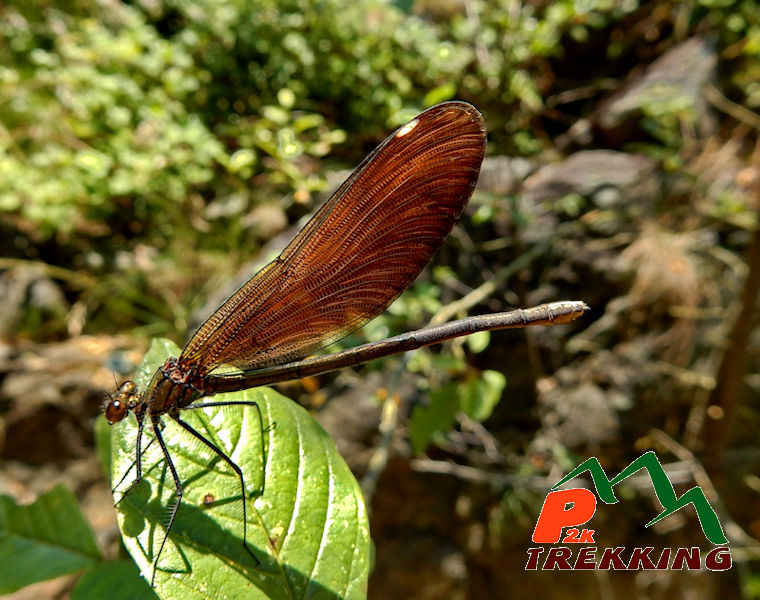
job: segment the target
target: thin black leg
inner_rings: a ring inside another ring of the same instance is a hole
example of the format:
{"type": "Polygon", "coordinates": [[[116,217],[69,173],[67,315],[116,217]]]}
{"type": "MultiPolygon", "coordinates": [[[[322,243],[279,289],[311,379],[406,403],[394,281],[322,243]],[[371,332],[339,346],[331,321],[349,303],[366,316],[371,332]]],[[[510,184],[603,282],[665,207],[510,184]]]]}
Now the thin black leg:
{"type": "MultiPolygon", "coordinates": [[[[269,428],[264,429],[264,423],[262,414],[258,403],[251,401],[217,401],[213,402],[204,402],[191,404],[183,408],[183,410],[194,409],[198,409],[208,407],[214,407],[235,406],[235,405],[252,407],[256,409],[258,415],[262,433],[261,438],[261,446],[262,468],[266,461],[264,434],[269,428]]],[[[261,491],[257,495],[263,495],[265,488],[266,475],[262,479],[261,491]]]]}
{"type": "MultiPolygon", "coordinates": [[[[135,466],[137,465],[137,460],[134,460],[116,485],[112,489],[112,493],[115,493],[116,491],[121,485],[135,466]]],[[[141,456],[144,456],[152,444],[155,439],[151,439],[146,446],[141,452],[141,456]]],[[[136,478],[130,485],[124,493],[125,494],[133,487],[139,483],[141,480],[136,478]]],[[[122,501],[120,497],[119,502],[122,501]]]]}
{"type": "MultiPolygon", "coordinates": [[[[182,420],[178,415],[170,415],[179,425],[214,452],[230,466],[235,472],[240,480],[242,505],[243,507],[243,539],[242,543],[244,548],[255,561],[257,565],[261,563],[247,544],[247,510],[246,506],[247,500],[247,496],[243,473],[239,466],[217,446],[197,431],[190,425],[182,420]]],[[[196,406],[191,406],[187,408],[196,408],[196,406]]]]}
{"type": "Polygon", "coordinates": [[[144,422],[144,416],[142,419],[138,419],[138,432],[136,440],[136,476],[135,483],[139,483],[142,478],[142,455],[141,448],[143,432],[144,422]]]}
{"type": "Polygon", "coordinates": [[[144,449],[141,449],[141,445],[143,434],[143,428],[144,420],[138,418],[138,430],[136,440],[136,458],[118,482],[112,489],[112,494],[114,494],[119,486],[124,482],[133,467],[137,466],[137,474],[135,479],[121,497],[114,505],[118,505],[131,489],[138,485],[142,479],[142,457],[144,454],[150,447],[153,442],[153,439],[150,440],[144,449]]]}
{"type": "Polygon", "coordinates": [[[153,421],[152,424],[156,440],[157,439],[162,450],[167,464],[174,480],[176,492],[176,501],[171,510],[170,516],[164,537],[162,541],[155,559],[153,567],[153,572],[151,580],[151,587],[154,587],[154,583],[157,566],[159,559],[171,530],[183,495],[183,487],[176,470],[161,433],[158,421],[153,421]]]}

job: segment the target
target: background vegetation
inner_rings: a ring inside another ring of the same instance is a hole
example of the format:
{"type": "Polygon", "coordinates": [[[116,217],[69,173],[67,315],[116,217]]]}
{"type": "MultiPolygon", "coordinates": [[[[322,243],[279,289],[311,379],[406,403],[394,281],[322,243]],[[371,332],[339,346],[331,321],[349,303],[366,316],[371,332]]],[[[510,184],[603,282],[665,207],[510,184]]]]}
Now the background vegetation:
{"type": "MultiPolygon", "coordinates": [[[[479,1],[181,0],[10,2],[0,7],[0,450],[0,491],[29,503],[61,481],[76,494],[97,537],[90,556],[122,557],[108,488],[93,449],[92,424],[114,373],[128,375],[153,336],[182,337],[219,301],[218,289],[264,260],[340,179],[336,172],[354,166],[387,133],[426,106],[451,98],[468,99],[484,113],[489,131],[489,155],[479,189],[460,225],[426,274],[389,311],[343,345],[461,316],[562,299],[582,299],[593,307],[590,316],[572,327],[482,336],[335,376],[280,386],[285,394],[314,409],[363,484],[376,552],[370,597],[565,597],[551,577],[523,572],[532,527],[547,488],[583,457],[595,455],[614,473],[647,448],[656,448],[678,486],[706,485],[734,548],[735,569],[723,575],[664,572],[656,581],[630,575],[574,576],[570,594],[622,598],[686,595],[760,598],[758,563],[760,426],[757,295],[760,278],[757,214],[760,190],[760,6],[752,0],[520,2],[516,0],[479,1]]],[[[631,501],[598,515],[594,522],[601,545],[705,546],[692,513],[650,532],[641,527],[659,510],[645,485],[630,488],[631,501]]],[[[67,597],[77,578],[67,577],[17,592],[16,598],[67,597]]]]}

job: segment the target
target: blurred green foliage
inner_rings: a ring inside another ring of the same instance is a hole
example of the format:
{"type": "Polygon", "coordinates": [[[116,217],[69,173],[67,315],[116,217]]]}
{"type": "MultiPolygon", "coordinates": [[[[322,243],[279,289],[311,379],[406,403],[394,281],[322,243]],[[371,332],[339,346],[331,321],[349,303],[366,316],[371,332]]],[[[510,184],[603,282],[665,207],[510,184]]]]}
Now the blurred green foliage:
{"type": "Polygon", "coordinates": [[[187,52],[159,36],[134,10],[116,5],[116,12],[95,18],[52,9],[31,17],[9,8],[1,24],[5,53],[2,75],[3,114],[2,209],[19,213],[38,226],[40,237],[70,231],[88,221],[102,221],[117,213],[122,198],[134,199],[137,218],[150,219],[161,210],[172,212],[191,192],[212,180],[216,165],[225,160],[223,147],[203,123],[184,106],[188,96],[202,84],[201,76],[187,52]]]}
{"type": "Polygon", "coordinates": [[[497,371],[486,370],[477,377],[463,382],[451,382],[430,393],[430,403],[426,406],[417,406],[412,413],[409,424],[411,442],[413,451],[417,453],[422,453],[435,435],[449,431],[454,424],[458,413],[463,413],[473,420],[480,422],[488,418],[499,401],[506,384],[506,380],[503,374],[497,371]]]}
{"type": "Polygon", "coordinates": [[[132,217],[157,233],[171,233],[185,215],[195,193],[207,198],[223,197],[250,186],[250,177],[262,173],[296,190],[319,187],[292,166],[301,156],[328,154],[332,143],[344,140],[341,131],[328,131],[321,116],[292,110],[295,98],[286,90],[278,90],[271,105],[257,101],[255,110],[240,109],[241,101],[231,98],[225,107],[219,97],[212,105],[207,93],[223,75],[211,72],[196,60],[189,40],[198,38],[190,28],[175,40],[163,37],[140,10],[116,3],[103,5],[98,14],[79,14],[51,8],[38,14],[7,8],[1,27],[5,53],[1,72],[4,134],[0,167],[0,209],[18,214],[37,227],[36,234],[45,237],[58,233],[86,233],[89,225],[118,218],[127,203],[132,217]],[[198,109],[212,107],[217,120],[198,109]]]}
{"type": "MultiPolygon", "coordinates": [[[[488,116],[493,139],[504,149],[532,153],[545,146],[534,120],[557,85],[551,61],[560,60],[568,45],[590,43],[595,32],[606,31],[607,57],[614,61],[639,40],[625,32],[626,20],[643,9],[638,2],[566,1],[535,5],[509,1],[468,3],[468,10],[447,9],[420,2],[414,15],[386,2],[366,0],[351,3],[312,0],[232,2],[143,1],[132,5],[104,1],[94,4],[86,2],[6,3],[0,21],[0,211],[20,217],[37,237],[92,235],[102,223],[127,218],[141,224],[133,234],[148,239],[192,231],[207,235],[208,227],[187,228],[187,218],[201,206],[217,201],[227,208],[211,216],[237,217],[265,199],[284,195],[308,206],[312,193],[324,187],[317,159],[329,154],[351,134],[342,152],[355,161],[371,143],[426,105],[454,97],[473,98],[488,116]]],[[[696,29],[710,26],[725,48],[732,49],[733,79],[752,107],[760,104],[756,59],[760,51],[760,10],[755,2],[702,1],[693,5],[650,3],[661,8],[660,20],[696,29]]],[[[652,17],[651,27],[665,27],[652,17]]]]}

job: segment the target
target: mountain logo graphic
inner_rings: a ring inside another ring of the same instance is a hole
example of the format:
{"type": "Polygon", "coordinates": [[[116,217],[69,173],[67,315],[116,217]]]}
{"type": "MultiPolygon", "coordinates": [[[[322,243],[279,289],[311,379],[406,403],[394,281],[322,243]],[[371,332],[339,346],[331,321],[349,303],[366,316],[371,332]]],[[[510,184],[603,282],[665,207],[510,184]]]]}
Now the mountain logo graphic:
{"type": "MultiPolygon", "coordinates": [[[[615,569],[629,570],[648,569],[693,569],[724,570],[731,568],[732,562],[727,540],[718,516],[700,487],[696,485],[679,496],[674,488],[655,453],[649,450],[637,458],[618,474],[610,479],[596,457],[589,458],[577,466],[553,486],[546,497],[531,538],[534,544],[576,544],[579,549],[574,564],[569,560],[573,553],[570,546],[557,546],[549,549],[542,570],[615,569]],[[617,504],[619,500],[615,493],[615,486],[642,470],[647,472],[663,510],[646,523],[645,527],[650,527],[691,504],[694,508],[706,541],[715,546],[705,555],[703,564],[700,548],[664,548],[657,560],[650,557],[655,547],[633,548],[628,561],[622,559],[626,547],[596,548],[595,530],[581,527],[589,522],[596,512],[597,498],[606,504],[617,504]],[[587,471],[591,477],[596,494],[587,488],[557,489],[587,471]],[[602,551],[600,557],[595,556],[598,549],[602,551]]],[[[538,570],[539,556],[545,551],[543,547],[529,548],[526,570],[538,570]]]]}
{"type": "Polygon", "coordinates": [[[585,524],[594,515],[596,508],[596,497],[590,490],[583,488],[567,490],[556,489],[585,472],[589,471],[598,496],[605,504],[614,504],[620,501],[614,493],[614,487],[641,469],[647,469],[656,495],[664,510],[648,522],[644,527],[649,527],[673,514],[689,504],[694,506],[704,535],[712,544],[719,545],[726,544],[727,540],[717,515],[699,486],[694,486],[680,496],[677,495],[658,458],[652,450],[637,458],[616,476],[610,479],[596,457],[590,457],[571,471],[553,486],[546,498],[532,537],[534,543],[557,543],[563,528],[585,524]]]}

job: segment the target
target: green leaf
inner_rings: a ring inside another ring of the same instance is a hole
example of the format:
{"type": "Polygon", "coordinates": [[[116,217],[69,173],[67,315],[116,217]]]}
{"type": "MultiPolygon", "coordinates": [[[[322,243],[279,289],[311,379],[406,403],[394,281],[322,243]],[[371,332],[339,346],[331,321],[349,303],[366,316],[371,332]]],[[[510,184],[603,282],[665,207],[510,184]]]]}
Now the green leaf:
{"type": "MultiPolygon", "coordinates": [[[[208,401],[255,401],[261,411],[245,406],[183,410],[180,417],[225,451],[240,467],[246,479],[248,543],[259,561],[258,565],[242,547],[242,505],[239,479],[224,461],[165,416],[162,434],[184,487],[184,496],[156,572],[155,585],[160,598],[185,600],[230,597],[261,598],[364,598],[371,556],[368,519],[359,487],[328,435],[302,407],[266,387],[252,390],[216,396],[208,401]]],[[[176,501],[173,482],[157,442],[147,449],[143,460],[144,480],[118,504],[118,519],[124,543],[146,579],[151,580],[155,555],[164,536],[169,507],[176,501]]],[[[113,479],[118,482],[134,461],[137,421],[131,416],[113,428],[112,449],[113,479]]],[[[143,390],[152,372],[170,355],[176,355],[179,349],[168,341],[154,342],[140,367],[135,383],[143,390]]],[[[132,471],[117,492],[117,500],[134,475],[132,471]]]]}
{"type": "Polygon", "coordinates": [[[542,109],[543,102],[542,98],[529,74],[525,70],[517,69],[511,75],[509,82],[509,89],[530,111],[537,112],[542,109]]]}
{"type": "Polygon", "coordinates": [[[471,352],[476,353],[480,353],[488,347],[490,340],[490,331],[481,331],[468,336],[466,340],[468,346],[471,352]]]}
{"type": "Polygon", "coordinates": [[[431,106],[452,98],[456,91],[456,86],[452,83],[446,83],[431,90],[426,94],[423,100],[423,106],[431,106]]]}
{"type": "Polygon", "coordinates": [[[122,560],[102,563],[84,574],[78,581],[71,595],[71,600],[90,600],[100,598],[108,598],[108,600],[149,600],[157,598],[156,594],[149,586],[145,580],[141,578],[136,566],[132,561],[122,560]]]}
{"type": "Polygon", "coordinates": [[[482,421],[488,418],[499,401],[506,382],[504,375],[496,371],[483,371],[481,377],[462,382],[451,382],[430,393],[430,403],[426,406],[417,406],[413,411],[409,422],[410,438],[414,453],[421,453],[437,433],[449,431],[455,423],[457,413],[461,411],[477,421],[482,421]]]}
{"type": "Polygon", "coordinates": [[[487,370],[482,372],[481,377],[467,382],[459,388],[460,404],[460,409],[473,419],[478,421],[482,421],[488,418],[499,401],[506,383],[505,375],[497,371],[487,370]]]}
{"type": "Polygon", "coordinates": [[[32,505],[20,506],[10,496],[0,495],[0,594],[9,593],[31,584],[84,569],[99,561],[101,557],[91,529],[81,513],[75,497],[66,487],[60,485],[39,497],[32,505]]]}
{"type": "Polygon", "coordinates": [[[430,393],[430,401],[427,406],[419,405],[414,408],[409,422],[410,438],[413,450],[417,454],[423,452],[436,433],[449,430],[454,423],[456,414],[459,409],[459,401],[456,383],[450,383],[430,393]]]}

